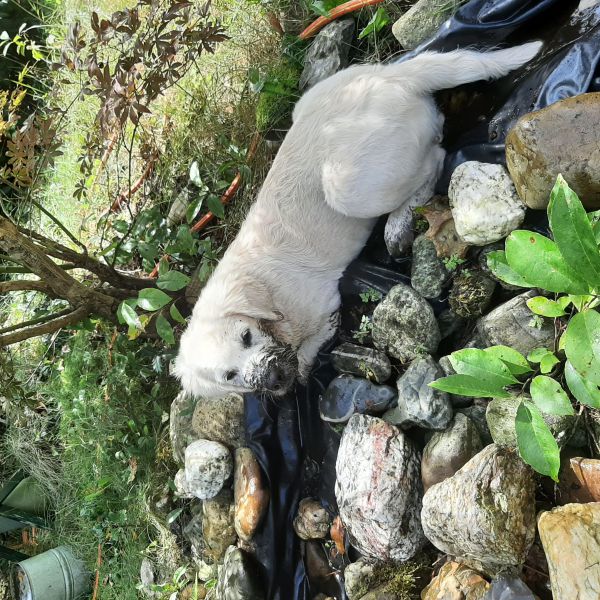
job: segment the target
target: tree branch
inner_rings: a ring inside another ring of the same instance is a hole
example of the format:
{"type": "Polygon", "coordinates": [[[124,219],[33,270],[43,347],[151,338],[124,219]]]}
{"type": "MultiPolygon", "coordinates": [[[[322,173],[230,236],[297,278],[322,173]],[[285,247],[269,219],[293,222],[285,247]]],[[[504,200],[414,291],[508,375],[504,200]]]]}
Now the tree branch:
{"type": "Polygon", "coordinates": [[[46,323],[51,321],[55,319],[61,318],[73,312],[72,308],[68,308],[61,311],[32,319],[25,322],[19,323],[0,329],[0,335],[5,334],[34,325],[46,323]]]}
{"type": "Polygon", "coordinates": [[[26,291],[38,291],[46,294],[51,297],[55,297],[51,289],[43,282],[39,280],[11,280],[13,281],[0,282],[0,294],[11,292],[26,291]]]}
{"type": "Polygon", "coordinates": [[[71,311],[67,311],[66,314],[58,313],[50,316],[51,320],[38,324],[32,324],[32,322],[24,323],[19,326],[19,329],[10,333],[0,334],[0,347],[4,347],[31,338],[56,332],[66,326],[76,324],[88,316],[91,312],[87,307],[83,306],[71,311]]]}

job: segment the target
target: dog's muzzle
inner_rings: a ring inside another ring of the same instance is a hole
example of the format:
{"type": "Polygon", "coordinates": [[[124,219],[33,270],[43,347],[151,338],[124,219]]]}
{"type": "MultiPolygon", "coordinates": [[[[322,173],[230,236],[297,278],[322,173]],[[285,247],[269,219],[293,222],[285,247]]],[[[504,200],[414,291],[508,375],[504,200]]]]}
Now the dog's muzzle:
{"type": "Polygon", "coordinates": [[[250,382],[253,388],[258,391],[267,392],[277,395],[282,395],[291,389],[294,383],[298,367],[298,363],[296,354],[291,348],[282,346],[273,346],[267,350],[255,366],[250,382]]]}

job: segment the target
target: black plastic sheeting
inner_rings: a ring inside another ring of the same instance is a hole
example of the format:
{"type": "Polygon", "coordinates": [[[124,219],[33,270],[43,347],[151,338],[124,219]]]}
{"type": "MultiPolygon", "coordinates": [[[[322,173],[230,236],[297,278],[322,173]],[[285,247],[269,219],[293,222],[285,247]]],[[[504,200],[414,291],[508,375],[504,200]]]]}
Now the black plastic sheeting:
{"type": "MultiPolygon", "coordinates": [[[[438,185],[438,193],[445,193],[450,175],[457,165],[467,160],[504,163],[504,141],[506,134],[520,116],[566,97],[600,89],[600,5],[578,12],[578,2],[566,0],[471,0],[428,41],[399,60],[404,60],[424,50],[448,51],[460,47],[474,47],[482,50],[540,39],[545,42],[541,54],[527,67],[496,82],[471,84],[438,95],[438,101],[446,117],[444,144],[448,153],[443,176],[438,185]]],[[[300,499],[308,495],[316,497],[335,515],[335,458],[339,441],[339,435],[319,418],[318,397],[334,376],[328,353],[331,347],[322,351],[306,387],[298,385],[294,393],[277,402],[255,395],[246,395],[247,438],[265,473],[271,489],[271,501],[265,521],[253,541],[258,567],[262,572],[267,600],[310,600],[322,591],[339,600],[346,600],[341,580],[330,581],[324,590],[310,581],[305,566],[305,549],[293,530],[292,522],[300,499]]],[[[382,230],[379,226],[359,259],[349,267],[340,284],[343,301],[342,331],[359,303],[358,294],[371,288],[385,293],[399,281],[407,282],[408,261],[392,261],[382,246],[382,230]]],[[[443,302],[433,303],[437,313],[445,307],[443,302]]]]}

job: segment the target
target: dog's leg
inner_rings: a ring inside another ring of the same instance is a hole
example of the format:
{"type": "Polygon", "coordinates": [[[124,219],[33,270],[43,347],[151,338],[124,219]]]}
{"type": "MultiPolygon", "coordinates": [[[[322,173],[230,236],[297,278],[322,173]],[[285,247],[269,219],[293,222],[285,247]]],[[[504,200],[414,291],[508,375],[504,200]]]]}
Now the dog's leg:
{"type": "Polygon", "coordinates": [[[308,338],[303,342],[298,351],[298,372],[299,370],[298,381],[305,385],[317,355],[322,346],[336,335],[338,329],[340,324],[340,314],[336,311],[329,318],[320,329],[318,333],[308,338]]]}

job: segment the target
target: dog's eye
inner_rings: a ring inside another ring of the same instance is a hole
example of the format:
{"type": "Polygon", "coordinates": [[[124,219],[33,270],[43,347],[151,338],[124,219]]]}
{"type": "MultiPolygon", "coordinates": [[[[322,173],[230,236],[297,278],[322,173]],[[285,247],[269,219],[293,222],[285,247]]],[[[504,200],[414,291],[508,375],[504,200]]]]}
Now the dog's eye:
{"type": "Polygon", "coordinates": [[[247,329],[242,335],[242,342],[244,347],[247,348],[251,346],[252,342],[252,335],[249,329],[247,329]]]}
{"type": "Polygon", "coordinates": [[[237,373],[235,370],[231,370],[231,371],[226,372],[225,377],[226,381],[230,382],[231,381],[236,377],[237,373]]]}

